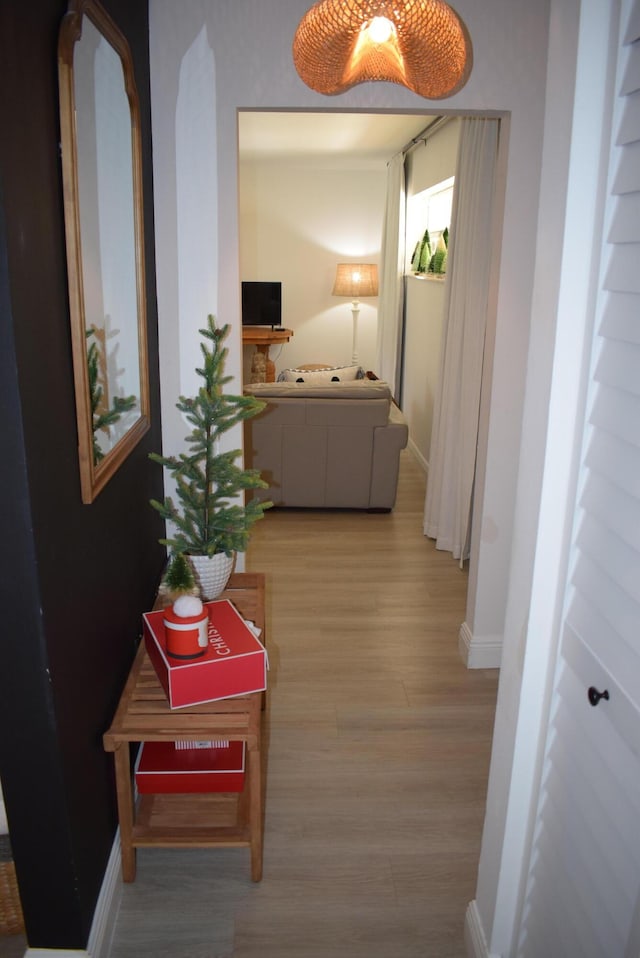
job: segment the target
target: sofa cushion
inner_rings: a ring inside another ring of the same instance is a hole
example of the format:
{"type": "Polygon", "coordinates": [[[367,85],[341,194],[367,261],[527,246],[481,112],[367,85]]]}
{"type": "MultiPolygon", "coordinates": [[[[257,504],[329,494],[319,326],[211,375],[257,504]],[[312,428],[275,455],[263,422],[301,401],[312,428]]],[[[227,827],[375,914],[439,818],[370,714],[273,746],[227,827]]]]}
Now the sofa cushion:
{"type": "Polygon", "coordinates": [[[299,368],[284,369],[278,376],[278,381],[285,382],[290,382],[322,384],[332,382],[343,382],[364,379],[364,370],[358,365],[349,365],[310,370],[299,368]]]}

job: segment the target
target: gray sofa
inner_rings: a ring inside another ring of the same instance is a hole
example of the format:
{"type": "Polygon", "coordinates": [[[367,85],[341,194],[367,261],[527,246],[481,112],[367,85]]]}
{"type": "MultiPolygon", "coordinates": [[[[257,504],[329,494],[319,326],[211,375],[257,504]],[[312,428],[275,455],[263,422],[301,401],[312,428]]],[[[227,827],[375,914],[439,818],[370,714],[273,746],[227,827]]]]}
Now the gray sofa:
{"type": "Polygon", "coordinates": [[[387,384],[364,379],[341,383],[314,384],[287,382],[253,384],[244,388],[246,393],[265,400],[267,405],[259,415],[245,422],[245,465],[259,470],[270,488],[253,493],[262,500],[270,499],[275,505],[289,507],[345,508],[387,511],[394,507],[396,496],[400,453],[407,443],[409,430],[402,414],[392,401],[387,384]]]}

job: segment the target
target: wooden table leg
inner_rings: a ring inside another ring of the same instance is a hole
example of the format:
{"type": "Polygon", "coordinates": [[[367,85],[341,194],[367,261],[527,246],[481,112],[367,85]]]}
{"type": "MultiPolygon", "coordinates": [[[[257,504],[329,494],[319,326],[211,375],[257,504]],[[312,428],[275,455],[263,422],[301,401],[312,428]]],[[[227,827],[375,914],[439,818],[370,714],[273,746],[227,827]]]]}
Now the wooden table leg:
{"type": "Polygon", "coordinates": [[[134,817],[133,796],[129,758],[129,747],[128,742],[117,746],[114,753],[117,801],[119,821],[123,882],[134,882],[136,873],[136,851],[132,844],[134,817]]]}
{"type": "Polygon", "coordinates": [[[258,742],[258,747],[248,750],[249,819],[250,835],[251,869],[251,877],[254,882],[258,882],[262,879],[263,856],[263,841],[262,830],[263,826],[262,815],[262,794],[260,748],[258,742]]]}

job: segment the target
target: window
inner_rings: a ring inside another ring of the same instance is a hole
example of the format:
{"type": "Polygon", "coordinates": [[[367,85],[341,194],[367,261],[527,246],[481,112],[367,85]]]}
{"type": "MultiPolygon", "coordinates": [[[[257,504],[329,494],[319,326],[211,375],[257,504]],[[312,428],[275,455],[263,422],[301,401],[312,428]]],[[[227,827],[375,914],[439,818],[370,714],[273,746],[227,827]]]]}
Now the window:
{"type": "Polygon", "coordinates": [[[446,271],[446,248],[451,217],[455,177],[451,177],[409,198],[407,208],[406,272],[412,274],[429,274],[442,276],[446,271]]]}

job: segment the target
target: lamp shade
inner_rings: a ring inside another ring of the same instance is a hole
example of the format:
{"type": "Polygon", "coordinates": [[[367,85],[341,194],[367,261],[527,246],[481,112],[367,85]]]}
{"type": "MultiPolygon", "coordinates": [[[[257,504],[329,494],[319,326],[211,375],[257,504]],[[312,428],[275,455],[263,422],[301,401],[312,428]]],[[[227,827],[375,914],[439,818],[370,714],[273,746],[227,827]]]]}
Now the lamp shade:
{"type": "Polygon", "coordinates": [[[328,95],[339,94],[357,84],[368,81],[386,81],[403,85],[419,95],[431,100],[451,96],[463,87],[470,75],[472,64],[472,45],[466,26],[456,12],[442,0],[320,0],[303,17],[297,28],[293,43],[293,58],[296,69],[303,82],[313,90],[328,95]]]}
{"type": "Polygon", "coordinates": [[[336,275],[332,295],[348,297],[355,301],[365,297],[378,296],[378,272],[376,264],[349,264],[343,263],[337,265],[336,275]]]}

